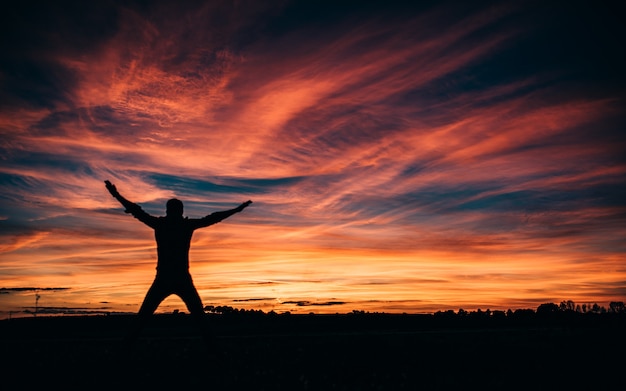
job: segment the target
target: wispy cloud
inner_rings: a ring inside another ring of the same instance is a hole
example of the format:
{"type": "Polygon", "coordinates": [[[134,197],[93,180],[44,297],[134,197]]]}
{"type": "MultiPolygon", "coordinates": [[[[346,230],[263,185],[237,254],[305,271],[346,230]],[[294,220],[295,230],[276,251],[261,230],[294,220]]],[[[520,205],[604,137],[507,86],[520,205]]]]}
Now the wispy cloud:
{"type": "MultiPolygon", "coordinates": [[[[528,5],[493,2],[490,6],[448,4],[382,9],[316,5],[211,2],[198,6],[164,3],[141,5],[82,5],[81,14],[47,7],[33,13],[17,10],[24,24],[8,23],[4,28],[24,33],[15,45],[5,44],[0,70],[3,106],[0,115],[0,248],[5,287],[65,285],[86,295],[119,305],[140,302],[154,267],[155,251],[151,232],[122,213],[101,182],[110,178],[122,193],[154,215],[162,214],[166,198],[183,198],[188,216],[197,217],[253,199],[253,207],[220,225],[194,234],[191,268],[204,296],[213,303],[273,297],[267,304],[338,303],[402,310],[489,303],[493,306],[570,298],[584,301],[617,298],[623,293],[625,216],[622,103],[611,69],[583,59],[588,51],[602,58],[599,47],[565,40],[580,36],[573,26],[588,16],[573,11],[559,12],[547,4],[531,11],[528,5]],[[593,77],[595,69],[604,69],[603,76],[593,77]],[[49,23],[36,23],[45,14],[49,23]]],[[[598,29],[596,42],[614,42],[598,29]]],[[[236,302],[252,306],[261,301],[236,302]]]]}

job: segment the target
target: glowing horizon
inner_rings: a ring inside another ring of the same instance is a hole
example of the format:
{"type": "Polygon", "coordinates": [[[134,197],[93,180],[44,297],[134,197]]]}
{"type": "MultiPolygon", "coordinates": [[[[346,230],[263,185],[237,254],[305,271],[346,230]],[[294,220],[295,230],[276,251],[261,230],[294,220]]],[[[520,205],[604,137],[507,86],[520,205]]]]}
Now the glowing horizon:
{"type": "MultiPolygon", "coordinates": [[[[622,78],[623,59],[610,50],[620,43],[609,30],[595,29],[592,41],[579,29],[582,21],[611,27],[611,9],[586,10],[537,4],[494,2],[480,7],[451,3],[405,6],[302,4],[287,1],[270,4],[217,2],[193,5],[113,3],[76,5],[74,9],[17,7],[3,28],[14,41],[2,43],[0,129],[1,138],[0,281],[0,317],[35,305],[35,294],[20,287],[68,289],[41,291],[37,305],[136,312],[153,277],[157,254],[151,230],[125,213],[105,189],[103,180],[111,180],[123,195],[154,215],[163,215],[166,199],[176,196],[185,202],[185,216],[197,217],[234,207],[249,198],[255,202],[244,212],[193,234],[190,271],[205,304],[295,312],[428,312],[450,309],[499,309],[534,308],[545,302],[607,303],[626,300],[626,213],[622,78]]],[[[160,312],[186,308],[175,296],[161,305],[160,312]]]]}

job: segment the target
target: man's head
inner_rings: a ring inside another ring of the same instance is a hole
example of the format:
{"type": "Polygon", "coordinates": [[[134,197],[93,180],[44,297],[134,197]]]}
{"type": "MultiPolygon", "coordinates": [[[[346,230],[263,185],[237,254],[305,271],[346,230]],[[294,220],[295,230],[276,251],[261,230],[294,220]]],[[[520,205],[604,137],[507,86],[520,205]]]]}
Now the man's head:
{"type": "Polygon", "coordinates": [[[172,199],[168,200],[166,204],[166,215],[169,216],[175,217],[182,216],[183,214],[183,202],[175,198],[172,199]]]}

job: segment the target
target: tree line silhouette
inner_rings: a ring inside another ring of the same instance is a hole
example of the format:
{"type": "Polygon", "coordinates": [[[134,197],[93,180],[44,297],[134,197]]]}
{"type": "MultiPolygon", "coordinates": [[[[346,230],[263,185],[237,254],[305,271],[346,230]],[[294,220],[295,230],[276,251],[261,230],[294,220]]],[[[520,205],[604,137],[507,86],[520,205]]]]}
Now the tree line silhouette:
{"type": "MultiPolygon", "coordinates": [[[[528,308],[501,310],[483,310],[467,311],[463,309],[439,311],[432,313],[391,313],[356,310],[347,313],[305,314],[293,314],[289,311],[278,313],[273,310],[268,312],[258,309],[241,309],[225,305],[219,306],[206,305],[204,309],[212,326],[217,331],[228,334],[244,333],[252,329],[257,333],[296,332],[307,331],[323,333],[334,332],[406,331],[458,329],[494,329],[557,328],[561,329],[578,328],[613,328],[626,326],[626,305],[620,301],[611,302],[607,308],[596,304],[577,304],[570,300],[559,303],[543,303],[535,309],[528,308]]],[[[174,313],[156,315],[164,321],[168,318],[187,318],[184,312],[174,311],[174,313]]]]}
{"type": "MultiPolygon", "coordinates": [[[[474,311],[467,311],[461,308],[455,313],[454,310],[438,311],[433,314],[437,316],[446,315],[455,315],[460,317],[469,316],[502,317],[511,317],[529,315],[539,315],[570,314],[574,313],[579,314],[604,314],[608,313],[619,314],[626,314],[626,304],[622,301],[613,301],[609,303],[608,309],[595,303],[593,304],[577,304],[571,300],[563,301],[558,304],[552,303],[545,303],[538,306],[536,310],[531,309],[501,310],[481,310],[480,308],[474,311]]],[[[232,315],[241,314],[262,316],[263,315],[275,316],[279,314],[272,310],[266,313],[262,310],[258,309],[242,309],[229,306],[218,306],[208,305],[203,308],[206,313],[224,315],[232,315]]],[[[354,310],[347,315],[386,314],[383,312],[370,312],[362,310],[354,310]]],[[[280,314],[281,315],[290,315],[289,310],[280,314]]],[[[183,314],[178,310],[174,310],[173,314],[183,314]]]]}

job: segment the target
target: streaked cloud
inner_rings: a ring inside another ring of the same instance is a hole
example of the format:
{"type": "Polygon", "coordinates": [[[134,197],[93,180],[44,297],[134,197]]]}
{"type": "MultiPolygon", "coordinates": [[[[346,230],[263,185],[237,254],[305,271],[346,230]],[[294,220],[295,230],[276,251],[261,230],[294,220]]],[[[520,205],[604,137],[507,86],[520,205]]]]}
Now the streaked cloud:
{"type": "MultiPolygon", "coordinates": [[[[186,215],[197,217],[253,199],[254,206],[224,222],[195,234],[191,254],[193,275],[206,305],[237,305],[298,311],[301,302],[318,310],[429,311],[450,308],[535,306],[544,302],[566,300],[586,302],[623,300],[626,220],[623,115],[617,57],[610,53],[615,36],[601,29],[592,31],[597,42],[576,42],[580,20],[611,26],[611,10],[599,8],[592,12],[523,3],[492,2],[481,6],[454,4],[400,6],[304,4],[285,2],[235,4],[229,2],[136,4],[132,3],[81,4],[74,10],[18,8],[3,28],[16,39],[2,44],[0,131],[0,254],[1,286],[69,286],[72,291],[54,293],[73,308],[86,308],[82,303],[106,301],[112,309],[139,304],[151,280],[156,257],[151,231],[127,216],[105,190],[102,180],[114,181],[121,193],[155,215],[163,214],[166,199],[176,196],[184,201],[186,215]]],[[[163,307],[181,305],[174,298],[163,307]]]]}

